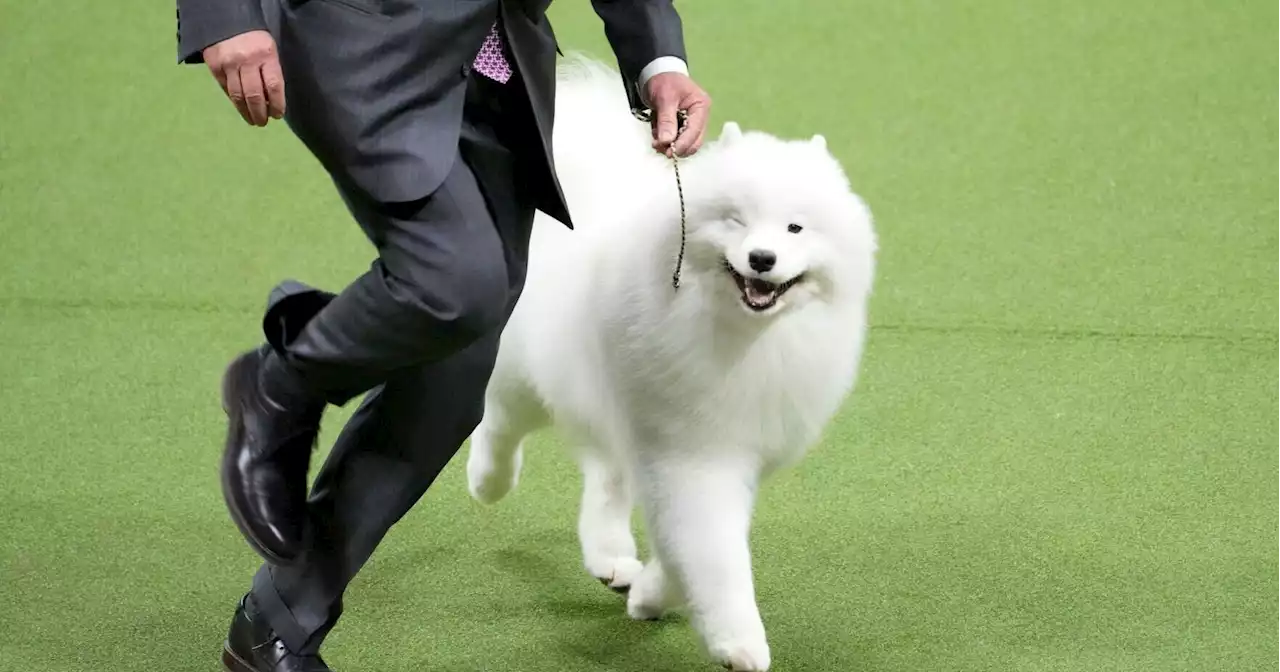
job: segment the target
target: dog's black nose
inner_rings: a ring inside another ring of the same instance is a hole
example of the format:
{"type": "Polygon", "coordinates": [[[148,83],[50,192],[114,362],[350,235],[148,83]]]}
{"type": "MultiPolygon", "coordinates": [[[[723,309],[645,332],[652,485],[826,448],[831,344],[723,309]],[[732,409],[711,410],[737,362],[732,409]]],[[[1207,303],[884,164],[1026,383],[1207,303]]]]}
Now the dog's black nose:
{"type": "Polygon", "coordinates": [[[751,268],[759,273],[767,272],[772,269],[777,260],[776,255],[773,251],[761,249],[756,249],[749,252],[748,257],[748,261],[751,268]]]}

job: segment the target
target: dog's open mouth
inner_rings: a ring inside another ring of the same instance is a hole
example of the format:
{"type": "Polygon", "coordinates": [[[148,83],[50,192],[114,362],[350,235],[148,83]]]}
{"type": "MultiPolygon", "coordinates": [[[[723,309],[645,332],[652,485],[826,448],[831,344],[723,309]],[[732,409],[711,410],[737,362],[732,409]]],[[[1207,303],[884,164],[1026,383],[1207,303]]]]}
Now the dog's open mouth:
{"type": "Polygon", "coordinates": [[[762,312],[771,309],[785,293],[795,285],[804,279],[804,273],[782,283],[775,283],[758,278],[748,278],[737,272],[731,264],[726,260],[724,266],[741,292],[741,299],[744,305],[749,309],[756,312],[762,312]]]}

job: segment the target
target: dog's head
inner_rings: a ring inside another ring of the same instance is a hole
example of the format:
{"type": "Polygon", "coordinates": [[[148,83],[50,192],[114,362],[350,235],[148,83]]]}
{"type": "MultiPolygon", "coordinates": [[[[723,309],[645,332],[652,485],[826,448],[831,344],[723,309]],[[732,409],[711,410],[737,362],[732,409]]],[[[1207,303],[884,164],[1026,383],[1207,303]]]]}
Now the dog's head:
{"type": "Polygon", "coordinates": [[[743,132],[736,123],[728,122],[716,142],[711,143],[691,162],[684,190],[689,222],[688,255],[690,272],[699,274],[700,285],[712,289],[715,301],[757,317],[767,317],[814,302],[862,301],[870,288],[875,242],[870,213],[860,198],[852,192],[841,165],[829,152],[823,135],[804,140],[784,140],[762,132],[743,132]]]}

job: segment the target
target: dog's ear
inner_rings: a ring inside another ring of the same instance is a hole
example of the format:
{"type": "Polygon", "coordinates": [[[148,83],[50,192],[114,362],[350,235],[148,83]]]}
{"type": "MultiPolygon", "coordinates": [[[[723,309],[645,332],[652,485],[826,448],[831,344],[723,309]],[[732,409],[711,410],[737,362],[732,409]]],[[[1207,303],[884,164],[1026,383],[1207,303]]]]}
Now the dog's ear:
{"type": "Polygon", "coordinates": [[[730,121],[726,121],[723,126],[720,138],[721,142],[729,143],[738,139],[743,135],[740,127],[736,122],[730,121]]]}
{"type": "Polygon", "coordinates": [[[812,138],[810,142],[816,147],[821,150],[825,150],[827,146],[826,140],[824,136],[820,134],[815,134],[812,138]]]}

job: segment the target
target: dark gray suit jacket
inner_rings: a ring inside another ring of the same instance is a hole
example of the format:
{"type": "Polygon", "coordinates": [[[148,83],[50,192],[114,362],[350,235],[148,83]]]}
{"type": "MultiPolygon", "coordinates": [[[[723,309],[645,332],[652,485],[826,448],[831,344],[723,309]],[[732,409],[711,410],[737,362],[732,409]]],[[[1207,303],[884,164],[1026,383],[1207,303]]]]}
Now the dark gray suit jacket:
{"type": "MultiPolygon", "coordinates": [[[[449,173],[456,152],[467,79],[473,59],[492,23],[501,15],[505,35],[529,95],[552,180],[537,207],[570,225],[551,154],[557,44],[545,12],[551,0],[178,0],[178,61],[199,64],[204,47],[249,30],[268,29],[276,39],[286,84],[287,122],[327,170],[383,201],[412,201],[432,193],[449,173]]],[[[643,107],[635,84],[642,68],[656,57],[675,56],[686,60],[681,22],[670,0],[592,0],[617,59],[633,112],[643,107]]]]}

